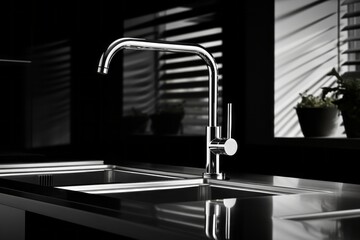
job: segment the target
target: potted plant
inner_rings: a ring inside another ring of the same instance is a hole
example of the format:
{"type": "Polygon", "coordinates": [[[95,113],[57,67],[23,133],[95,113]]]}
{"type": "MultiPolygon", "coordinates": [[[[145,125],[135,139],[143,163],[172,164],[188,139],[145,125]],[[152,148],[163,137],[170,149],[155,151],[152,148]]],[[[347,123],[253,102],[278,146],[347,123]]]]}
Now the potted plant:
{"type": "Polygon", "coordinates": [[[315,96],[306,92],[300,93],[301,101],[297,103],[296,107],[295,107],[301,129],[304,137],[325,137],[333,135],[336,131],[338,127],[338,117],[339,113],[337,108],[335,104],[333,103],[334,99],[333,97],[329,97],[315,96]]]}
{"type": "Polygon", "coordinates": [[[323,96],[331,92],[335,93],[336,99],[333,103],[337,105],[338,108],[341,112],[343,119],[344,126],[347,137],[351,138],[360,137],[360,77],[355,75],[351,75],[351,73],[342,76],[333,68],[328,75],[337,77],[337,85],[334,87],[323,87],[323,96]]]}
{"type": "Polygon", "coordinates": [[[184,102],[175,102],[173,103],[166,103],[159,106],[156,112],[150,116],[151,120],[151,128],[154,134],[177,134],[181,130],[182,124],[182,120],[185,114],[184,106],[184,102]]]}
{"type": "Polygon", "coordinates": [[[127,134],[132,134],[145,133],[148,124],[149,116],[149,115],[135,108],[131,108],[131,114],[123,117],[122,121],[124,126],[123,131],[127,134]]]}

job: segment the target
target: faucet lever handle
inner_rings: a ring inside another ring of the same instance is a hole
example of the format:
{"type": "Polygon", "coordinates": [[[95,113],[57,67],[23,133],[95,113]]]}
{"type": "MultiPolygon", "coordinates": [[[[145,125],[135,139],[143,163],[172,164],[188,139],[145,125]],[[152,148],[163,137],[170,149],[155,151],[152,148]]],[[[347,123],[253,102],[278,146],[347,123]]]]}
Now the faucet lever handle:
{"type": "Polygon", "coordinates": [[[217,137],[210,142],[209,147],[212,152],[216,154],[221,154],[231,156],[235,154],[237,150],[238,146],[236,140],[231,137],[232,127],[232,104],[228,102],[227,109],[227,136],[225,137],[220,137],[222,136],[217,137]]]}
{"type": "Polygon", "coordinates": [[[228,103],[227,106],[227,134],[226,138],[229,139],[231,138],[232,130],[232,103],[228,103]]]}
{"type": "Polygon", "coordinates": [[[238,146],[236,140],[232,138],[232,103],[228,103],[227,106],[227,137],[222,139],[223,142],[222,147],[223,145],[223,150],[222,154],[228,155],[231,156],[235,154],[237,150],[238,146]]]}

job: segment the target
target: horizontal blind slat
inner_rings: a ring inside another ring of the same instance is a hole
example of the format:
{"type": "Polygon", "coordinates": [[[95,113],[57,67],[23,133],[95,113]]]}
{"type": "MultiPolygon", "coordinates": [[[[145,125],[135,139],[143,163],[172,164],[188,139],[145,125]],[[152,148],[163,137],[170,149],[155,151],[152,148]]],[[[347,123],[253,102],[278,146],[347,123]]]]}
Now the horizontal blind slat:
{"type": "Polygon", "coordinates": [[[201,82],[189,82],[174,84],[163,84],[160,88],[160,90],[179,89],[190,88],[207,87],[208,85],[208,81],[203,81],[201,82]]]}
{"type": "Polygon", "coordinates": [[[356,11],[352,12],[348,12],[346,13],[341,17],[342,19],[355,17],[360,16],[360,11],[356,11]]]}
{"type": "MultiPolygon", "coordinates": [[[[166,53],[168,54],[164,54],[158,59],[161,60],[165,60],[178,58],[186,56],[191,56],[194,54],[186,53],[166,53]]],[[[208,51],[211,53],[218,52],[222,52],[222,46],[213,46],[215,47],[211,47],[207,48],[207,52],[208,51]]]]}
{"type": "Polygon", "coordinates": [[[208,91],[203,91],[199,92],[193,92],[175,93],[165,93],[161,95],[161,98],[166,99],[179,99],[196,98],[201,98],[208,97],[208,91]]]}
{"type": "Polygon", "coordinates": [[[346,0],[340,5],[346,5],[360,2],[360,0],[346,0]]]}
{"type": "MultiPolygon", "coordinates": [[[[194,71],[190,72],[174,73],[165,74],[161,76],[160,76],[159,80],[166,80],[177,79],[188,78],[202,76],[208,76],[208,71],[204,70],[205,71],[194,71]]],[[[222,75],[222,69],[219,69],[219,75],[222,75]]]]}
{"type": "Polygon", "coordinates": [[[184,42],[189,43],[201,44],[203,43],[217,41],[221,39],[222,33],[217,33],[219,34],[214,34],[206,36],[195,37],[191,38],[185,38],[180,41],[184,42]]]}
{"type": "Polygon", "coordinates": [[[349,25],[344,27],[344,28],[341,29],[341,31],[346,31],[360,29],[360,24],[352,24],[354,25],[349,25]]]}
{"type": "Polygon", "coordinates": [[[125,27],[124,31],[131,31],[136,29],[149,27],[152,26],[157,26],[159,25],[177,21],[186,19],[191,18],[201,18],[201,16],[206,14],[213,13],[215,14],[211,16],[214,18],[209,20],[217,19],[217,10],[215,6],[211,5],[210,6],[206,6],[200,9],[196,9],[196,11],[192,11],[190,10],[178,13],[156,18],[152,20],[130,27],[125,27]]]}
{"type": "Polygon", "coordinates": [[[354,36],[356,37],[349,37],[343,40],[344,43],[348,42],[359,41],[360,41],[360,36],[358,37],[354,36]]]}
{"type": "Polygon", "coordinates": [[[347,66],[352,65],[356,65],[360,64],[360,60],[349,60],[351,61],[347,61],[342,64],[343,65],[349,65],[347,66]]]}
{"type": "Polygon", "coordinates": [[[355,48],[357,49],[349,49],[343,52],[343,54],[357,53],[360,52],[360,48],[355,48]]]}
{"type": "Polygon", "coordinates": [[[206,22],[198,24],[185,27],[177,28],[172,30],[168,30],[162,34],[162,38],[164,38],[176,36],[189,33],[200,31],[206,29],[210,29],[218,27],[220,27],[220,25],[218,23],[210,21],[211,22],[206,22]]]}
{"type": "MultiPolygon", "coordinates": [[[[162,65],[159,69],[160,70],[168,70],[181,68],[190,67],[194,67],[205,66],[205,64],[203,60],[199,58],[198,60],[182,62],[172,63],[167,63],[162,65]]],[[[217,64],[221,64],[223,61],[222,57],[218,58],[215,58],[215,60],[217,64]]]]}

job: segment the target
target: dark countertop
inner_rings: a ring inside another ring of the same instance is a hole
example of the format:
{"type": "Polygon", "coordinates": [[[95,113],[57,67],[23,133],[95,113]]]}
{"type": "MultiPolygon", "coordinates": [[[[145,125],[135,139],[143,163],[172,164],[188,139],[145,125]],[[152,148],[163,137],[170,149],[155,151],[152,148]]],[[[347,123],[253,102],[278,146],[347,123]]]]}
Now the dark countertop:
{"type": "MultiPolygon", "coordinates": [[[[337,213],[348,213],[349,210],[360,209],[360,186],[351,184],[275,176],[243,175],[230,174],[230,180],[289,188],[322,190],[319,192],[309,192],[298,194],[266,196],[236,199],[235,205],[227,210],[223,200],[201,201],[156,204],[145,202],[140,199],[136,201],[101,196],[17,182],[5,179],[0,179],[0,204],[85,226],[120,235],[138,239],[226,239],[226,217],[230,218],[229,231],[230,239],[282,239],[286,240],[315,239],[360,239],[360,210],[356,210],[345,217],[339,217],[337,213]]],[[[135,163],[119,163],[124,166],[198,175],[202,174],[202,169],[135,163]]]]}

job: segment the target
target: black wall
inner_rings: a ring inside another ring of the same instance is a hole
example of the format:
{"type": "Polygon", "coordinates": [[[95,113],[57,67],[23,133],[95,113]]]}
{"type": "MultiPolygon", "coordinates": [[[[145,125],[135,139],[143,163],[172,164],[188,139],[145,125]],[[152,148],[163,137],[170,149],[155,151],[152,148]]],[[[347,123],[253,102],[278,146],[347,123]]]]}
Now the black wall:
{"type": "Polygon", "coordinates": [[[122,21],[123,17],[121,4],[117,1],[110,0],[93,3],[86,1],[44,1],[40,0],[26,1],[19,0],[6,2],[2,8],[0,16],[2,33],[0,40],[0,59],[20,60],[29,60],[33,63],[12,63],[0,61],[0,106],[1,110],[0,131],[0,154],[6,162],[10,155],[11,162],[18,156],[33,156],[32,152],[48,155],[70,157],[93,156],[93,154],[103,152],[101,148],[107,144],[110,135],[120,127],[114,120],[121,111],[121,81],[121,64],[113,68],[111,76],[105,79],[96,73],[98,61],[102,52],[110,42],[122,36],[122,21]],[[71,111],[71,140],[69,145],[49,147],[42,149],[31,149],[32,134],[37,134],[31,130],[31,115],[32,97],[27,96],[31,90],[29,84],[32,80],[28,74],[34,61],[34,53],[37,47],[65,39],[70,42],[71,50],[71,111]]]}

